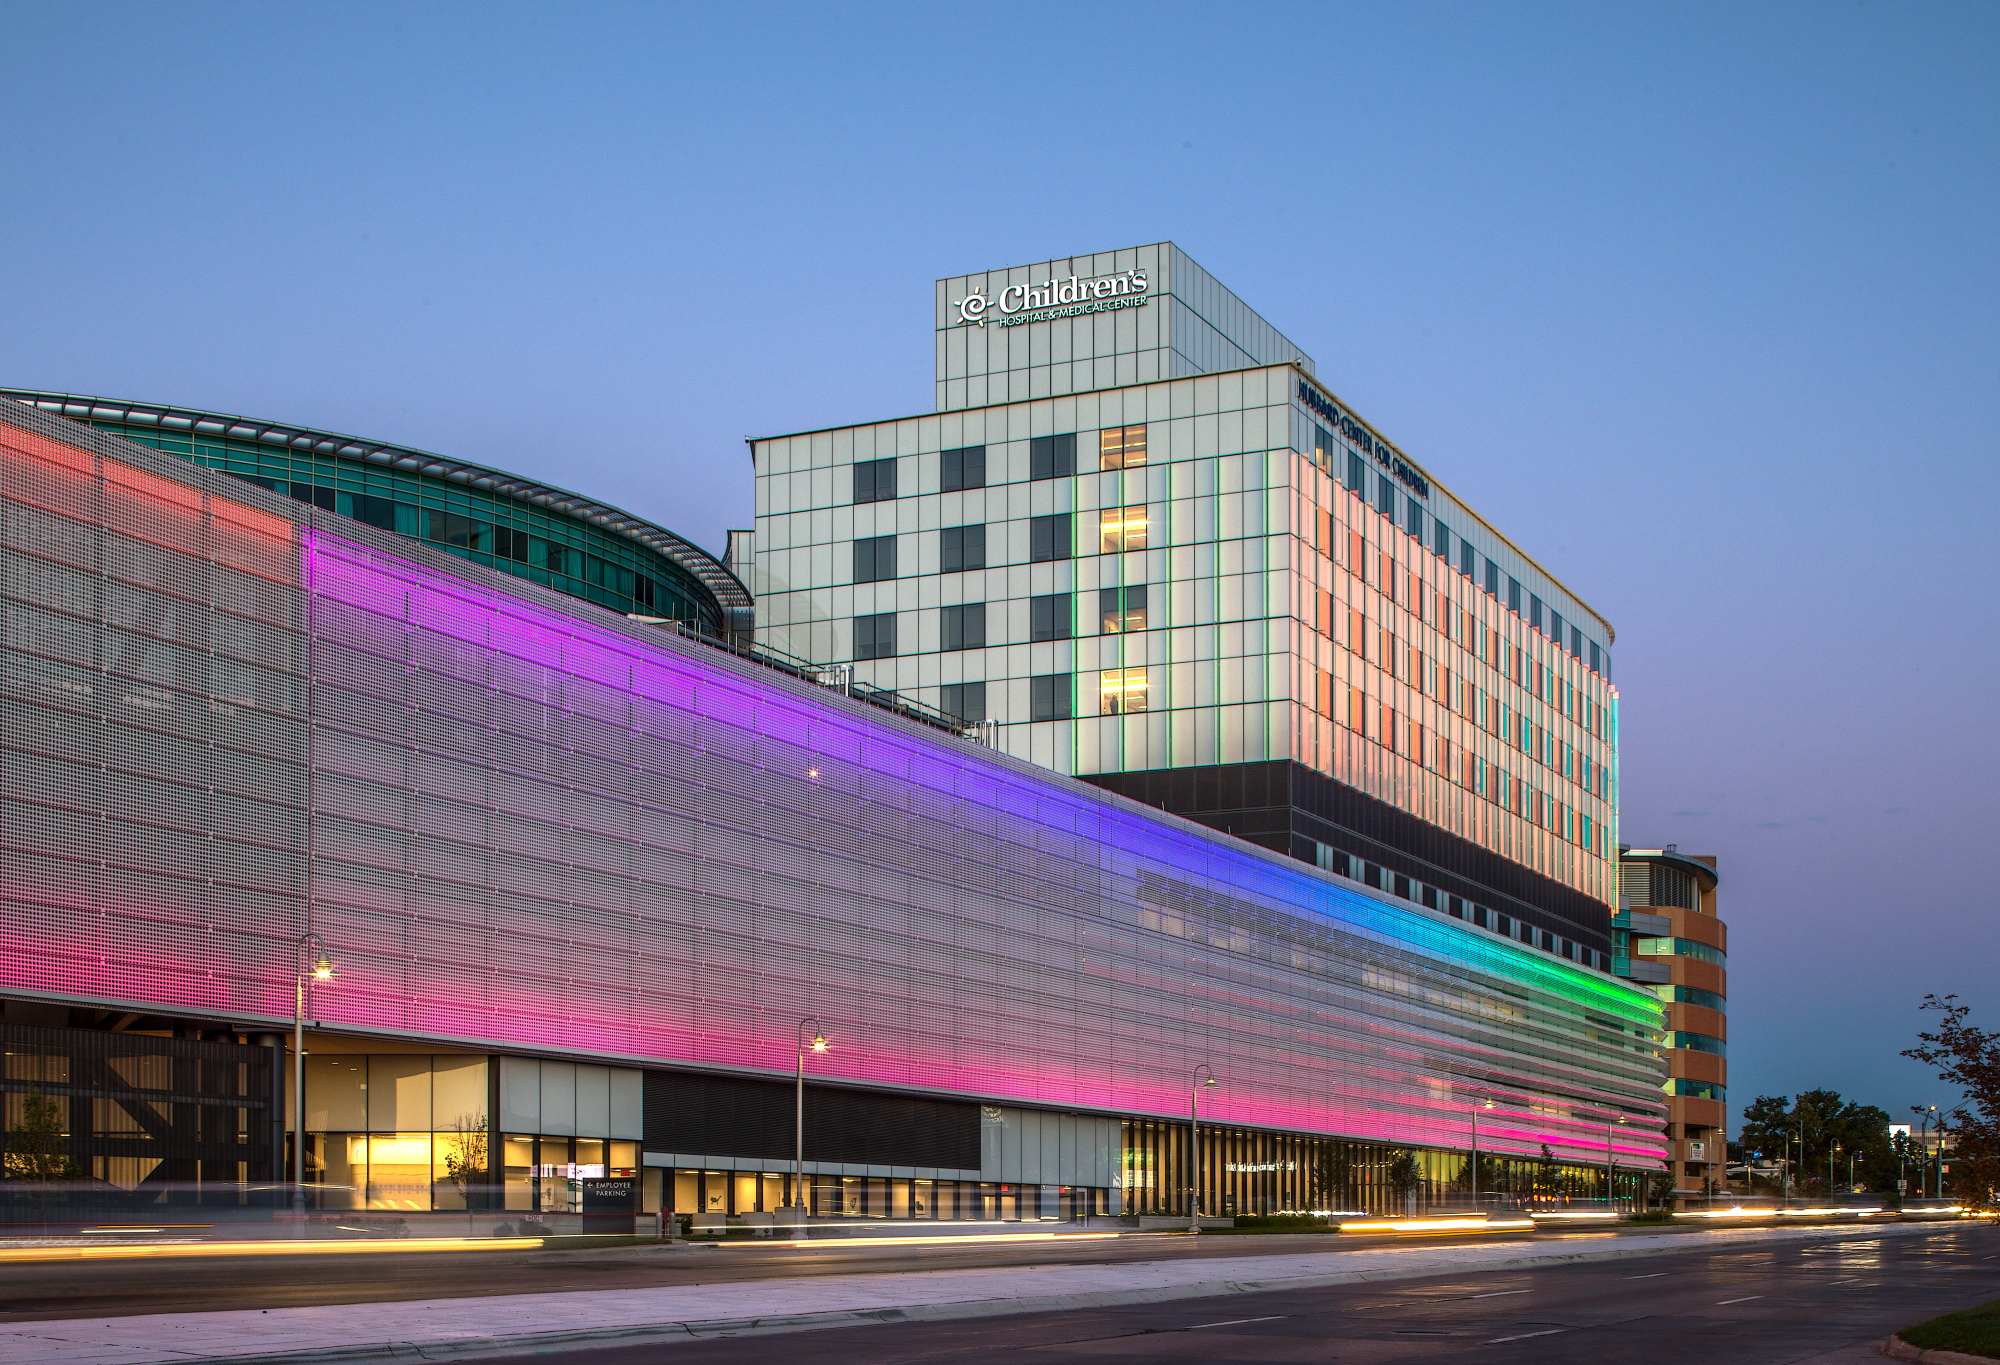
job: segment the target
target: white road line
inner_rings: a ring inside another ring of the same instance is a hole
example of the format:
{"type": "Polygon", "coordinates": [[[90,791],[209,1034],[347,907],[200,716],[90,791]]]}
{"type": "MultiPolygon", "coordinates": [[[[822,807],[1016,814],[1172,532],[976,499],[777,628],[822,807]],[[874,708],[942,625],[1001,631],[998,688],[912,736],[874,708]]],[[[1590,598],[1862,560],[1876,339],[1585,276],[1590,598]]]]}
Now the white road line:
{"type": "Polygon", "coordinates": [[[1184,1330],[1195,1330],[1226,1325],[1235,1325],[1260,1321],[1280,1320],[1291,1315],[1273,1315],[1262,1317],[1255,1317],[1246,1319],[1228,1320],[1212,1323],[1194,1325],[1184,1330]]]}
{"type": "Polygon", "coordinates": [[[1655,1272],[1648,1274],[1622,1277],[1627,1280],[1636,1280],[1640,1279],[1660,1277],[1670,1273],[1671,1272],[1655,1272]]]}
{"type": "Polygon", "coordinates": [[[1571,1329],[1551,1329],[1545,1331],[1493,1339],[1481,1344],[1496,1344],[1534,1338],[1563,1333],[1571,1329]]]}
{"type": "Polygon", "coordinates": [[[1526,1289],[1515,1291],[1498,1291],[1467,1296],[1472,1299],[1481,1299],[1489,1297],[1497,1297],[1528,1293],[1533,1291],[1526,1289]]]}
{"type": "Polygon", "coordinates": [[[1723,1306],[1759,1299],[1765,1296],[1759,1295],[1755,1295],[1724,1301],[1718,1301],[1717,1306],[1723,1306]]]}
{"type": "Polygon", "coordinates": [[[1838,1285],[1858,1282],[1858,1277],[1830,1282],[1830,1285],[1838,1285]]]}

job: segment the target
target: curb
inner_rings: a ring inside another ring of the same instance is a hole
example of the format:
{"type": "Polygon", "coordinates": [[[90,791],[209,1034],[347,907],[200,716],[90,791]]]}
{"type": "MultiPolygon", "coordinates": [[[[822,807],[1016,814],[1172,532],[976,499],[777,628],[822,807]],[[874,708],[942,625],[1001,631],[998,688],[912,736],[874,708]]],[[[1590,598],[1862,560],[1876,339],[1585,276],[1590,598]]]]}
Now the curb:
{"type": "Polygon", "coordinates": [[[1899,1335],[1891,1335],[1878,1345],[1877,1350],[1881,1355],[1913,1365],[1920,1362],[1924,1365],[1993,1365],[1993,1358],[1940,1349],[1917,1348],[1904,1341],[1899,1335]]]}
{"type": "MultiPolygon", "coordinates": [[[[1225,1280],[1152,1288],[1024,1298],[999,1298],[936,1304],[694,1321],[671,1321],[617,1328],[571,1329],[492,1336],[380,1342],[339,1347],[224,1356],[176,1357],[176,1365],[386,1365],[390,1362],[476,1359],[527,1354],[555,1349],[591,1349],[909,1322],[941,1321],[1174,1301],[1184,1299],[1317,1288],[1448,1275],[1462,1270],[1501,1271],[1631,1259],[1685,1252],[1687,1247],[1672,1246],[1527,1255],[1462,1267],[1432,1264],[1263,1280],[1225,1280]]],[[[1924,1365],[1995,1365],[1990,1360],[1935,1351],[1923,1354],[1924,1365]]],[[[1798,1229],[1823,1236],[1852,1236],[1853,1228],[1798,1229]]]]}

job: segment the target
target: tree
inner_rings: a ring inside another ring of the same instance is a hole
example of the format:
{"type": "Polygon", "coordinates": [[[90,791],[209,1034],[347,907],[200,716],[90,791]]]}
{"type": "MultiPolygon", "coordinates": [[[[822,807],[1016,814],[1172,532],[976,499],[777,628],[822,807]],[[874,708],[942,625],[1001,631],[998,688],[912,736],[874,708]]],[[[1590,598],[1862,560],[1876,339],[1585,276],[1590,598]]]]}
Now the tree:
{"type": "Polygon", "coordinates": [[[1918,1032],[1919,1045],[1901,1054],[1937,1068],[1938,1078],[1961,1088],[1961,1100],[1944,1118],[1943,1124],[1953,1135],[1950,1181],[1955,1194],[1962,1199],[1990,1205],[1995,1202],[1994,1188],[2000,1185],[2000,1036],[1968,1024],[1969,1007],[1956,1003],[1958,996],[1930,994],[1920,1008],[1937,1011],[1943,1018],[1935,1032],[1918,1032]]]}
{"type": "Polygon", "coordinates": [[[1535,1183],[1535,1193],[1542,1197],[1553,1197],[1560,1191],[1561,1173],[1559,1164],[1550,1146],[1544,1142],[1540,1150],[1540,1158],[1537,1164],[1535,1183]]]}
{"type": "Polygon", "coordinates": [[[460,1195],[463,1207],[470,1212],[484,1205],[489,1181],[489,1139],[486,1114],[458,1114],[444,1137],[445,1151],[444,1160],[447,1177],[460,1195]]]}
{"type": "Polygon", "coordinates": [[[1845,1101],[1838,1092],[1823,1089],[1802,1092],[1795,1101],[1783,1096],[1759,1096],[1743,1109],[1739,1143],[1748,1152],[1760,1152],[1767,1161],[1791,1160],[1792,1194],[1822,1198],[1849,1184],[1849,1155],[1853,1157],[1854,1184],[1878,1191],[1892,1189],[1896,1178],[1896,1154],[1889,1135],[1889,1115],[1878,1107],[1845,1101]]]}
{"type": "Polygon", "coordinates": [[[31,1200],[44,1209],[64,1196],[66,1183],[78,1179],[80,1172],[68,1150],[67,1133],[68,1126],[61,1102],[36,1089],[24,1095],[21,1118],[8,1136],[3,1162],[6,1179],[19,1185],[31,1200]]]}
{"type": "Polygon", "coordinates": [[[1398,1154],[1390,1164],[1387,1171],[1387,1179],[1406,1211],[1422,1181],[1422,1170],[1417,1157],[1413,1151],[1405,1149],[1398,1154]]]}
{"type": "Polygon", "coordinates": [[[1325,1151],[1315,1160],[1308,1185],[1307,1193],[1315,1208],[1334,1210],[1351,1210],[1354,1206],[1351,1191],[1353,1183],[1352,1162],[1343,1150],[1325,1151]]]}

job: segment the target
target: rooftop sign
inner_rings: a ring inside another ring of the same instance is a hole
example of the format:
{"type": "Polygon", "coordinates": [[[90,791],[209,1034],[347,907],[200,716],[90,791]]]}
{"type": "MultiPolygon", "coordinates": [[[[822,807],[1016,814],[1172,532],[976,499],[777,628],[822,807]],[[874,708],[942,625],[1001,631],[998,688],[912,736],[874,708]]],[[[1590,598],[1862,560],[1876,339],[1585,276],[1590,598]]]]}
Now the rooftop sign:
{"type": "Polygon", "coordinates": [[[1143,306],[1149,302],[1149,281],[1143,269],[1137,269],[1086,279],[1074,275],[1060,279],[1053,278],[1037,285],[1012,285],[1002,289],[995,299],[980,289],[953,303],[959,324],[985,326],[990,321],[1011,326],[1143,306]],[[998,318],[988,316],[997,309],[998,318]]]}

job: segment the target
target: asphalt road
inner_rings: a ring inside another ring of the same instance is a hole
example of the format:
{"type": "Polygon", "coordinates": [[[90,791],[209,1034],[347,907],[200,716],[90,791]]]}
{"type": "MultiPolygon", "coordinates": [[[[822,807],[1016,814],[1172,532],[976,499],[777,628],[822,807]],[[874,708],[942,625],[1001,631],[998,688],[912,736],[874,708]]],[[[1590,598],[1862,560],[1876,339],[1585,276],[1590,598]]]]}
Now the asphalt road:
{"type": "Polygon", "coordinates": [[[1108,1361],[1164,1362],[1226,1359],[1234,1365],[1469,1360],[1483,1365],[1533,1361],[1554,1365],[1767,1365],[1816,1359],[1866,1361],[1866,1346],[1909,1323],[2000,1297],[2000,1229],[1964,1226],[1934,1235],[1708,1250],[1546,1269],[1465,1274],[1377,1285],[1232,1296],[1148,1305],[930,1323],[909,1323],[573,1352],[538,1352],[536,1361],[573,1365],[794,1365],[802,1357],[834,1356],[844,1365],[932,1362],[945,1365],[1104,1365],[1108,1361]]]}

